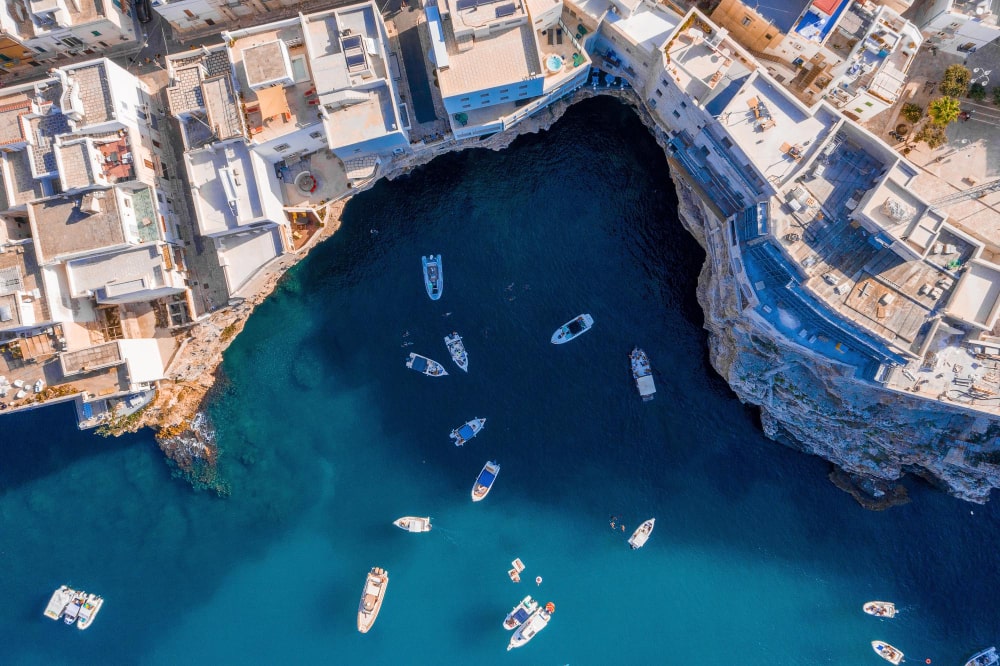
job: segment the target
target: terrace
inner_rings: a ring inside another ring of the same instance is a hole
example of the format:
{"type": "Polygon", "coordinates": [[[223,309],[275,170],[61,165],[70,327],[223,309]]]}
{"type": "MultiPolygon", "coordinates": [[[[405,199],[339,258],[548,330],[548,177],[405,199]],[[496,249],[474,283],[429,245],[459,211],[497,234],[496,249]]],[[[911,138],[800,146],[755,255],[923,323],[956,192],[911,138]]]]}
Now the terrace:
{"type": "Polygon", "coordinates": [[[90,251],[125,245],[126,239],[114,190],[92,192],[79,196],[44,200],[29,205],[29,217],[39,259],[44,264],[64,256],[80,254],[90,251]]]}
{"type": "Polygon", "coordinates": [[[682,89],[699,104],[709,105],[712,99],[721,92],[730,88],[731,83],[743,80],[756,69],[756,65],[740,56],[735,44],[725,39],[713,45],[700,27],[689,27],[681,32],[665,46],[667,72],[682,89]]]}

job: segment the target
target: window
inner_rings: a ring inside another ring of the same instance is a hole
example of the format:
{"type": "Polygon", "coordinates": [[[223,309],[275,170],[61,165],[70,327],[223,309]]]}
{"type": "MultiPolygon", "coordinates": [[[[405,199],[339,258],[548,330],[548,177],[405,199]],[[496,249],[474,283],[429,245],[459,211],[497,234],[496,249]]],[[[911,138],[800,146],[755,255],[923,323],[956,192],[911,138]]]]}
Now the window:
{"type": "Polygon", "coordinates": [[[501,96],[500,99],[500,101],[505,101],[509,99],[509,97],[505,96],[501,96]]]}
{"type": "Polygon", "coordinates": [[[71,47],[76,47],[81,46],[85,43],[83,41],[75,37],[66,37],[61,40],[64,45],[71,47]]]}
{"type": "Polygon", "coordinates": [[[461,98],[460,102],[469,102],[470,100],[470,98],[469,97],[468,97],[461,98]]]}
{"type": "Polygon", "coordinates": [[[502,89],[501,91],[500,89],[500,94],[503,95],[509,94],[509,89],[502,89]]]}
{"type": "Polygon", "coordinates": [[[215,21],[211,19],[205,19],[205,23],[210,26],[214,26],[215,25],[215,21]]]}
{"type": "Polygon", "coordinates": [[[310,138],[317,139],[315,138],[319,138],[322,136],[322,132],[318,131],[314,131],[309,134],[310,138]]]}
{"type": "Polygon", "coordinates": [[[678,111],[673,109],[672,114],[674,117],[679,119],[680,117],[680,115],[678,111]]]}
{"type": "Polygon", "coordinates": [[[156,140],[152,140],[152,144],[157,148],[161,148],[161,144],[157,141],[156,140]]]}
{"type": "Polygon", "coordinates": [[[101,36],[101,32],[95,30],[90,33],[94,36],[101,36]]]}
{"type": "Polygon", "coordinates": [[[682,108],[686,108],[687,106],[686,102],[682,101],[681,100],[680,105],[682,108]]]}
{"type": "Polygon", "coordinates": [[[463,107],[461,108],[465,109],[469,109],[471,108],[471,104],[465,104],[461,106],[463,107]]]}
{"type": "Polygon", "coordinates": [[[150,169],[154,169],[155,168],[153,163],[151,160],[147,159],[144,158],[143,162],[146,167],[150,169]]]}
{"type": "Polygon", "coordinates": [[[527,84],[521,84],[523,85],[519,85],[519,89],[522,90],[526,90],[527,88],[527,84]]]}
{"type": "Polygon", "coordinates": [[[288,150],[290,147],[290,145],[286,143],[281,143],[283,144],[276,145],[274,148],[276,151],[281,152],[288,150]]]}
{"type": "Polygon", "coordinates": [[[858,114],[862,114],[864,113],[864,109],[859,107],[854,109],[854,112],[858,114]]]}
{"type": "Polygon", "coordinates": [[[40,46],[35,46],[34,48],[39,52],[44,53],[48,50],[40,46]]]}
{"type": "Polygon", "coordinates": [[[749,26],[752,22],[752,18],[748,16],[745,16],[742,21],[742,25],[745,26],[749,26]]]}
{"type": "Polygon", "coordinates": [[[765,34],[765,39],[769,40],[773,39],[773,35],[771,34],[765,34]]]}
{"type": "Polygon", "coordinates": [[[873,105],[873,103],[869,101],[870,102],[865,102],[865,105],[868,107],[872,107],[873,105]]]}
{"type": "Polygon", "coordinates": [[[188,18],[196,18],[196,15],[191,11],[187,9],[182,10],[188,18]]]}
{"type": "Polygon", "coordinates": [[[663,93],[662,94],[662,90],[656,88],[655,93],[657,97],[662,97],[663,93]]]}

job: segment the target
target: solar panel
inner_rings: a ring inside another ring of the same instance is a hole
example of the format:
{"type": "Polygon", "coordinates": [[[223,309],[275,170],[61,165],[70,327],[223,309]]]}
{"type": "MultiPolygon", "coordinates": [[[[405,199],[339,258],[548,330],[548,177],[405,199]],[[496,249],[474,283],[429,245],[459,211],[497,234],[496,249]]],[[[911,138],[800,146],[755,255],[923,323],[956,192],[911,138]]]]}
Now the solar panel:
{"type": "Polygon", "coordinates": [[[478,0],[457,0],[457,10],[461,11],[463,10],[475,8],[478,4],[478,0]]]}
{"type": "Polygon", "coordinates": [[[508,4],[502,5],[496,8],[496,18],[501,18],[513,15],[516,11],[516,6],[513,2],[508,4]]]}
{"type": "Polygon", "coordinates": [[[364,66],[366,62],[365,55],[362,53],[358,54],[346,55],[346,61],[349,68],[353,68],[357,66],[364,66]]]}
{"type": "Polygon", "coordinates": [[[343,38],[342,42],[344,50],[348,50],[356,48],[360,48],[361,44],[361,36],[355,35],[343,38]]]}

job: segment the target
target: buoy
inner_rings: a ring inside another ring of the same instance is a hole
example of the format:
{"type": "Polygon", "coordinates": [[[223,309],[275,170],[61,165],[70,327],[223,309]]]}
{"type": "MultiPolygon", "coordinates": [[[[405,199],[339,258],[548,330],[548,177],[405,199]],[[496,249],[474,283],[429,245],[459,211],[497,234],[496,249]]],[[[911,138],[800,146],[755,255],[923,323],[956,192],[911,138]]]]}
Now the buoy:
{"type": "Polygon", "coordinates": [[[925,659],[925,661],[926,664],[931,664],[932,662],[933,661],[929,658],[925,659]]]}
{"type": "Polygon", "coordinates": [[[553,602],[547,602],[546,607],[545,607],[547,612],[552,613],[555,611],[555,606],[553,602]]]}
{"type": "Polygon", "coordinates": [[[537,585],[541,585],[542,581],[543,580],[541,576],[537,576],[539,577],[536,577],[535,581],[537,585]]]}

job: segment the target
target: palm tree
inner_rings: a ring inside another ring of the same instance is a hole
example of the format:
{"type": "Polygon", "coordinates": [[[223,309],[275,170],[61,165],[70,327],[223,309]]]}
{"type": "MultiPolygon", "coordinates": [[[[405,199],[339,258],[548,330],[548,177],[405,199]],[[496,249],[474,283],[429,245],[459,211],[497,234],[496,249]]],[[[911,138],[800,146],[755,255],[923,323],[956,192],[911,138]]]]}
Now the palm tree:
{"type": "Polygon", "coordinates": [[[953,97],[945,96],[931,101],[928,106],[928,114],[933,124],[940,127],[944,127],[957,119],[961,111],[961,106],[959,101],[953,97]]]}

